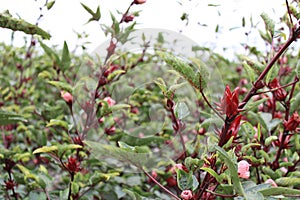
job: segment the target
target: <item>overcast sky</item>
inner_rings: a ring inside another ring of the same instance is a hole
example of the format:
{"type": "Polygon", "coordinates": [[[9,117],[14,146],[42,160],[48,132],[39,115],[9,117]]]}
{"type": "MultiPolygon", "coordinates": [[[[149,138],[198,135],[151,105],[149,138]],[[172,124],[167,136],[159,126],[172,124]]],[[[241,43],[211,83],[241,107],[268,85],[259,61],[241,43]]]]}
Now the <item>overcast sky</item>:
{"type": "MultiPolygon", "coordinates": [[[[249,30],[250,22],[250,16],[252,16],[254,22],[263,25],[259,16],[262,12],[266,12],[277,20],[283,14],[285,0],[228,0],[224,1],[220,0],[149,0],[144,5],[134,5],[132,11],[142,10],[141,14],[136,20],[138,24],[137,28],[162,28],[172,30],[178,32],[182,29],[182,34],[190,38],[199,44],[209,47],[213,47],[216,51],[220,51],[224,47],[236,50],[240,45],[241,42],[264,43],[255,37],[255,32],[253,38],[247,39],[244,33],[249,30]],[[184,11],[189,14],[189,21],[188,26],[185,26],[186,22],[179,19],[184,11]],[[236,28],[234,27],[241,27],[243,15],[245,17],[246,23],[246,29],[236,28]],[[219,23],[219,34],[215,34],[215,28],[219,23]],[[207,6],[213,4],[220,5],[217,7],[207,6]],[[206,24],[209,26],[202,26],[206,24]]],[[[116,14],[116,10],[125,11],[130,3],[130,0],[56,0],[54,7],[49,11],[43,10],[44,17],[40,21],[39,26],[50,33],[52,37],[48,44],[62,45],[65,39],[71,48],[76,44],[76,36],[72,30],[79,32],[85,31],[90,34],[88,41],[92,42],[88,47],[91,51],[107,39],[96,22],[85,24],[90,16],[79,3],[82,2],[94,10],[100,5],[102,17],[99,23],[110,25],[110,18],[109,11],[116,14]]],[[[46,1],[42,0],[0,0],[0,13],[4,10],[8,9],[13,16],[19,16],[29,22],[34,23],[40,14],[39,7],[46,1]]],[[[4,41],[9,42],[10,35],[10,31],[1,29],[0,34],[0,41],[4,41]]],[[[16,40],[15,45],[22,45],[24,35],[20,33],[16,35],[16,40]]]]}

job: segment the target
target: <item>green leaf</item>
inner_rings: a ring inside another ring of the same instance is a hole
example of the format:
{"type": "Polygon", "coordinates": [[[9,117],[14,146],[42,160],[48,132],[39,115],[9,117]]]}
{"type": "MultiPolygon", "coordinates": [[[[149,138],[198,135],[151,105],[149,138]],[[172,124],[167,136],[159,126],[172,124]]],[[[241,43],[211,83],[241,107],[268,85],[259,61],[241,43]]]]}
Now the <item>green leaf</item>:
{"type": "Polygon", "coordinates": [[[218,146],[215,146],[216,150],[219,152],[220,158],[224,161],[228,168],[233,182],[233,185],[235,189],[237,192],[245,197],[246,197],[246,195],[243,188],[239,178],[238,175],[237,170],[238,172],[236,160],[233,160],[225,150],[218,146]]]}
{"type": "Polygon", "coordinates": [[[92,21],[99,21],[101,17],[100,8],[99,6],[97,7],[96,12],[92,11],[92,9],[91,9],[87,6],[85,4],[81,3],[81,4],[86,11],[93,16],[88,20],[87,24],[88,23],[92,21]]]}
{"type": "Polygon", "coordinates": [[[156,145],[162,143],[168,139],[157,136],[147,136],[142,138],[133,136],[125,132],[122,132],[120,137],[117,138],[118,141],[121,141],[129,145],[134,146],[152,145],[156,145]]]}
{"type": "Polygon", "coordinates": [[[1,110],[0,111],[0,127],[1,125],[14,124],[18,122],[27,122],[27,120],[22,116],[14,113],[1,110]]]}
{"type": "Polygon", "coordinates": [[[189,115],[190,113],[188,106],[183,102],[178,102],[180,103],[176,104],[174,109],[175,111],[175,113],[178,118],[179,119],[181,120],[182,119],[189,115]]]}
{"type": "Polygon", "coordinates": [[[279,69],[279,65],[277,64],[275,64],[268,73],[266,77],[266,83],[270,83],[275,78],[278,76],[279,69]]]}
{"type": "Polygon", "coordinates": [[[269,196],[282,195],[298,195],[300,194],[300,190],[294,189],[283,187],[271,187],[273,188],[269,188],[258,191],[261,193],[265,196],[269,196]]]}
{"type": "Polygon", "coordinates": [[[208,76],[208,72],[204,66],[197,66],[199,67],[198,72],[195,72],[193,68],[189,65],[189,63],[169,53],[165,52],[157,52],[158,55],[170,66],[176,71],[185,79],[196,89],[200,89],[200,90],[204,89],[207,85],[208,76]]]}
{"type": "Polygon", "coordinates": [[[279,138],[277,136],[273,135],[268,137],[265,139],[265,145],[268,146],[274,141],[275,141],[279,138]]]}
{"type": "Polygon", "coordinates": [[[51,119],[49,123],[47,123],[46,127],[56,126],[60,126],[64,128],[66,130],[68,130],[68,123],[62,120],[56,119],[51,119]]]}
{"type": "Polygon", "coordinates": [[[176,171],[177,175],[177,179],[178,187],[182,190],[188,190],[193,188],[193,177],[192,172],[188,173],[183,170],[179,170],[181,169],[177,170],[176,171]]]}
{"type": "Polygon", "coordinates": [[[152,168],[155,164],[154,159],[151,152],[145,153],[145,149],[137,147],[130,147],[130,145],[125,145],[127,144],[123,143],[118,142],[124,147],[122,148],[121,148],[110,145],[100,143],[91,141],[85,141],[83,142],[93,150],[91,151],[96,158],[99,159],[107,158],[116,159],[122,162],[125,162],[140,168],[144,166],[148,168],[152,168]]]}
{"type": "Polygon", "coordinates": [[[298,110],[299,110],[300,104],[300,93],[297,93],[299,94],[295,94],[297,95],[293,97],[291,103],[290,112],[293,113],[298,110]]]}
{"type": "Polygon", "coordinates": [[[300,178],[288,177],[281,177],[283,178],[279,178],[275,180],[276,183],[281,186],[299,186],[300,184],[300,178]]]}
{"type": "MultiPolygon", "coordinates": [[[[237,57],[248,65],[243,64],[244,68],[245,66],[249,66],[257,75],[261,75],[260,74],[263,70],[264,69],[264,65],[257,61],[255,61],[248,57],[243,55],[238,55],[239,56],[237,57]]],[[[252,73],[254,72],[250,72],[251,76],[253,76],[252,73]]]]}
{"type": "Polygon", "coordinates": [[[60,65],[62,66],[60,66],[63,71],[65,71],[69,69],[70,68],[71,60],[69,51],[68,46],[65,40],[64,43],[62,55],[60,65]]]}
{"type": "Polygon", "coordinates": [[[259,105],[265,102],[266,100],[267,102],[267,98],[260,99],[255,101],[254,99],[253,101],[253,97],[246,105],[243,112],[248,112],[248,111],[256,109],[258,106],[259,105]]]}
{"type": "Polygon", "coordinates": [[[128,189],[123,189],[122,191],[126,193],[130,196],[130,199],[135,200],[142,200],[143,199],[141,195],[134,191],[132,191],[128,189]]]}
{"type": "Polygon", "coordinates": [[[107,80],[108,78],[108,81],[114,80],[112,79],[118,76],[119,75],[124,74],[127,72],[124,70],[116,70],[114,71],[108,75],[107,80]]]}
{"type": "Polygon", "coordinates": [[[265,174],[271,177],[271,179],[275,180],[280,177],[278,175],[278,174],[269,167],[263,167],[262,170],[265,174]]]}
{"type": "Polygon", "coordinates": [[[47,81],[48,83],[56,87],[60,90],[64,90],[68,92],[73,93],[73,87],[67,83],[58,81],[47,81]]]}
{"type": "Polygon", "coordinates": [[[265,24],[266,29],[271,35],[272,38],[274,36],[275,26],[275,22],[267,15],[268,14],[264,12],[259,16],[261,16],[265,24]]]}
{"type": "Polygon", "coordinates": [[[90,183],[92,184],[96,184],[102,181],[108,181],[110,178],[115,177],[121,175],[117,172],[109,173],[105,173],[95,172],[90,179],[90,183]]]}
{"type": "Polygon", "coordinates": [[[109,107],[111,112],[115,112],[116,111],[130,108],[131,106],[127,104],[118,104],[114,105],[110,107],[109,107]]]}
{"type": "Polygon", "coordinates": [[[222,183],[223,179],[222,176],[221,176],[214,171],[213,169],[206,167],[202,167],[199,169],[203,170],[207,172],[215,178],[216,178],[216,180],[220,183],[222,183]]]}
{"type": "Polygon", "coordinates": [[[27,34],[33,35],[35,34],[39,35],[44,39],[50,39],[51,37],[51,35],[42,29],[37,26],[25,21],[26,20],[21,19],[17,19],[12,17],[8,12],[2,12],[4,13],[0,13],[0,27],[10,29],[14,31],[21,31],[27,34]]]}
{"type": "Polygon", "coordinates": [[[44,146],[42,147],[37,149],[33,151],[33,154],[41,153],[45,153],[57,151],[58,149],[58,147],[56,146],[44,146]]]}
{"type": "Polygon", "coordinates": [[[55,2],[55,0],[53,1],[51,1],[46,4],[48,5],[46,5],[48,10],[50,10],[53,6],[55,2]]]}
{"type": "Polygon", "coordinates": [[[248,76],[246,77],[249,77],[250,81],[253,82],[254,82],[256,77],[254,69],[248,65],[246,61],[245,61],[243,62],[242,63],[242,64],[248,76]]]}
{"type": "Polygon", "coordinates": [[[187,157],[184,162],[184,165],[191,171],[195,171],[195,170],[203,165],[203,160],[201,160],[197,158],[195,158],[187,157]]]}
{"type": "Polygon", "coordinates": [[[85,10],[93,16],[95,13],[91,10],[93,9],[91,9],[87,6],[85,4],[81,3],[81,4],[85,10]]]}
{"type": "Polygon", "coordinates": [[[58,154],[59,156],[63,154],[67,151],[69,150],[80,149],[82,148],[82,146],[77,144],[61,144],[63,145],[59,145],[58,148],[58,154]]]}
{"type": "Polygon", "coordinates": [[[45,44],[41,41],[39,39],[39,43],[45,52],[50,58],[51,59],[57,63],[55,64],[59,64],[60,62],[60,60],[58,54],[45,44]]]}

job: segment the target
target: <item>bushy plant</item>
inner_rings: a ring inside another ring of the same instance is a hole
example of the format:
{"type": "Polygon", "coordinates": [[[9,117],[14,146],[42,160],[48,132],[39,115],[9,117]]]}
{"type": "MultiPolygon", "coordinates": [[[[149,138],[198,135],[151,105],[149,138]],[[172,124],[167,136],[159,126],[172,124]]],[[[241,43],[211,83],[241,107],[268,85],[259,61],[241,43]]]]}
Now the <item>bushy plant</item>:
{"type": "MultiPolygon", "coordinates": [[[[92,55],[84,51],[79,55],[71,52],[66,41],[61,49],[46,45],[43,39],[52,39],[49,34],[37,26],[13,17],[7,12],[0,13],[0,26],[15,31],[22,31],[32,36],[24,47],[17,47],[1,43],[0,68],[0,122],[2,135],[0,155],[1,169],[0,182],[2,186],[0,194],[3,199],[191,199],[296,199],[300,197],[300,149],[299,130],[300,118],[298,113],[300,101],[298,49],[289,45],[297,42],[300,32],[298,2],[287,3],[287,10],[277,26],[264,12],[261,16],[265,24],[265,30],[259,32],[269,51],[261,52],[258,48],[245,45],[245,54],[239,54],[231,61],[207,48],[194,44],[182,44],[187,50],[178,50],[180,35],[160,30],[135,30],[139,12],[131,12],[132,7],[146,3],[146,0],[134,0],[124,12],[111,13],[111,25],[101,23],[100,7],[93,9],[82,3],[82,7],[92,16],[87,22],[98,22],[109,40],[92,55]],[[284,37],[287,29],[290,36],[284,37]]],[[[47,2],[44,7],[51,9],[55,2],[47,2]]]]}

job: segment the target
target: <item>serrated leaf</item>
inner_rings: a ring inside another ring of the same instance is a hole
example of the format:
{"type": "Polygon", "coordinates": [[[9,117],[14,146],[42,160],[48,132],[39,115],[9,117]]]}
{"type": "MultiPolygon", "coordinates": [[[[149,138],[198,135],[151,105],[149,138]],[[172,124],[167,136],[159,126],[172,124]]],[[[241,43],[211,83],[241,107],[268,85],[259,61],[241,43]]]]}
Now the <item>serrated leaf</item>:
{"type": "Polygon", "coordinates": [[[275,26],[275,22],[267,15],[268,14],[264,12],[259,16],[261,16],[265,24],[266,30],[270,33],[272,37],[274,36],[275,26]]]}
{"type": "Polygon", "coordinates": [[[254,70],[257,75],[261,75],[260,74],[263,70],[264,69],[264,65],[257,61],[253,60],[250,58],[246,56],[242,55],[238,55],[238,58],[244,62],[246,62],[247,65],[254,70]]]}
{"type": "Polygon", "coordinates": [[[218,146],[215,146],[216,150],[219,152],[220,158],[224,161],[228,168],[232,179],[233,185],[235,189],[237,192],[245,197],[246,197],[246,195],[243,188],[239,178],[238,175],[237,163],[235,163],[225,150],[218,146]]]}
{"type": "Polygon", "coordinates": [[[204,70],[197,72],[195,72],[193,68],[189,65],[189,63],[169,53],[163,52],[157,52],[158,55],[170,66],[175,70],[185,79],[191,84],[194,88],[202,90],[203,89],[207,86],[207,82],[208,78],[207,74],[205,73],[204,66],[202,69],[204,70]]]}
{"type": "Polygon", "coordinates": [[[258,191],[261,193],[265,196],[269,196],[282,195],[298,195],[300,194],[300,190],[294,189],[283,187],[274,187],[266,189],[265,189],[258,191]]]}
{"type": "Polygon", "coordinates": [[[63,71],[65,71],[69,69],[70,68],[71,60],[69,51],[68,46],[65,40],[64,42],[63,49],[60,65],[62,66],[60,66],[63,71]]]}
{"type": "Polygon", "coordinates": [[[56,146],[44,146],[42,147],[37,149],[33,151],[33,154],[41,153],[45,153],[57,151],[58,149],[58,147],[56,146]]]}
{"type": "Polygon", "coordinates": [[[56,119],[51,119],[49,123],[47,123],[46,127],[56,126],[60,126],[64,128],[66,130],[68,130],[68,123],[62,120],[56,119]]]}
{"type": "Polygon", "coordinates": [[[0,111],[0,127],[1,125],[14,124],[18,122],[27,122],[27,120],[22,116],[14,113],[1,110],[0,111]]]}
{"type": "Polygon", "coordinates": [[[156,78],[158,79],[154,81],[158,86],[161,90],[164,95],[167,91],[167,87],[163,79],[161,78],[156,78]]]}
{"type": "Polygon", "coordinates": [[[68,92],[73,93],[73,87],[67,83],[58,81],[47,81],[48,83],[56,87],[60,90],[64,90],[68,92]]]}
{"type": "Polygon", "coordinates": [[[300,178],[288,177],[281,177],[283,178],[279,178],[275,180],[276,183],[281,186],[299,186],[300,184],[300,178]]]}
{"type": "Polygon", "coordinates": [[[10,14],[6,13],[0,13],[0,27],[9,29],[15,31],[21,31],[27,34],[33,35],[35,34],[39,35],[44,39],[50,39],[51,37],[51,35],[39,27],[28,22],[22,19],[17,19],[12,17],[10,14]]]}

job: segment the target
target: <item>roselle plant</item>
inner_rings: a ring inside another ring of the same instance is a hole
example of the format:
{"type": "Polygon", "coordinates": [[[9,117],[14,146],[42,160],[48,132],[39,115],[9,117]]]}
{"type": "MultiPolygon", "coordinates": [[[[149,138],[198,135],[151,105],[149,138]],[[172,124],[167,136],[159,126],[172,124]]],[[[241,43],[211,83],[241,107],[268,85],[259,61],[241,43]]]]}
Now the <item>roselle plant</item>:
{"type": "MultiPolygon", "coordinates": [[[[83,10],[91,14],[88,23],[99,23],[108,40],[94,56],[86,52],[85,41],[71,52],[66,41],[61,49],[48,46],[44,40],[52,38],[47,32],[38,27],[39,21],[48,10],[55,6],[55,1],[46,2],[40,9],[42,13],[35,25],[14,17],[6,11],[0,14],[0,27],[31,34],[29,41],[22,48],[1,43],[0,67],[0,126],[2,135],[0,155],[1,167],[0,182],[2,186],[0,193],[1,199],[180,199],[189,200],[212,199],[300,199],[300,173],[299,106],[300,102],[299,87],[299,64],[296,44],[300,33],[298,3],[286,1],[287,11],[277,24],[264,12],[261,17],[266,29],[258,31],[268,50],[264,52],[244,43],[245,53],[237,55],[235,60],[231,61],[207,48],[196,45],[183,44],[192,54],[176,50],[180,37],[178,33],[150,30],[156,34],[154,39],[148,30],[136,31],[136,25],[142,4],[147,4],[146,0],[133,0],[124,12],[110,13],[112,24],[102,24],[100,6],[94,9],[81,2],[83,10]],[[75,52],[80,45],[84,51],[80,54],[75,52]],[[284,36],[287,29],[290,36],[284,36]]],[[[80,40],[86,35],[77,33],[80,40]]]]}

